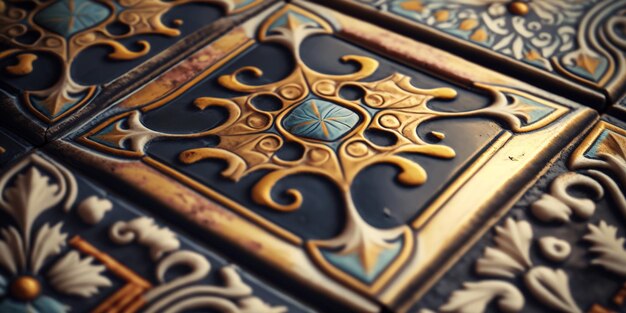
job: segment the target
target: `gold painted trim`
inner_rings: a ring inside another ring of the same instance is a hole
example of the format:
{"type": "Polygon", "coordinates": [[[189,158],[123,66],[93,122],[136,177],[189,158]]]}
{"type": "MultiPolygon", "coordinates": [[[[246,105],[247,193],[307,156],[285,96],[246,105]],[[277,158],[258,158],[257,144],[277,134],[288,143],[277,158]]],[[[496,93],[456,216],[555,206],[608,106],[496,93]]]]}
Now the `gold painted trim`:
{"type": "Polygon", "coordinates": [[[152,288],[151,284],[124,265],[120,263],[105,253],[101,251],[77,235],[72,238],[69,242],[71,246],[85,254],[92,256],[104,265],[110,271],[127,282],[124,286],[91,311],[93,313],[118,312],[133,313],[145,304],[145,300],[142,298],[142,294],[146,291],[152,288]]]}
{"type": "Polygon", "coordinates": [[[585,154],[597,140],[603,131],[608,130],[616,133],[626,137],[626,130],[619,127],[606,121],[603,120],[599,121],[585,138],[574,151],[571,156],[568,164],[570,168],[575,168],[574,164],[577,159],[581,158],[585,158],[585,154]]]}
{"type": "Polygon", "coordinates": [[[154,102],[147,104],[141,108],[141,112],[147,112],[162,106],[176,98],[189,89],[231,60],[235,57],[238,56],[256,42],[254,39],[250,39],[233,50],[227,55],[211,65],[201,73],[186,82],[175,90],[165,95],[154,102]]]}
{"type": "Polygon", "coordinates": [[[450,198],[454,194],[462,187],[463,187],[470,178],[477,172],[512,138],[512,134],[508,131],[502,131],[492,143],[486,146],[483,153],[457,178],[456,178],[444,192],[437,196],[435,200],[421,213],[412,221],[411,226],[415,229],[419,229],[429,221],[450,198]]]}
{"type": "Polygon", "coordinates": [[[92,256],[107,267],[111,271],[116,275],[121,278],[140,287],[147,289],[151,288],[153,286],[149,282],[138,275],[131,270],[108,255],[95,247],[78,235],[75,235],[69,242],[70,245],[76,249],[84,253],[92,256]]]}
{"type": "Polygon", "coordinates": [[[550,113],[549,115],[542,119],[538,122],[534,123],[527,127],[521,125],[519,132],[528,132],[537,130],[549,125],[561,117],[565,114],[571,110],[564,106],[554,103],[547,101],[544,99],[516,89],[505,87],[498,86],[496,87],[492,87],[486,84],[480,83],[475,83],[475,87],[476,86],[480,88],[489,90],[490,88],[494,88],[501,91],[517,95],[521,97],[527,98],[543,105],[554,109],[555,111],[550,113]]]}
{"type": "Polygon", "coordinates": [[[142,161],[148,165],[173,178],[203,194],[221,203],[236,212],[276,235],[295,245],[302,245],[303,241],[301,238],[248,209],[236,202],[214,190],[202,184],[182,173],[148,156],[142,158],[142,161]]]}
{"type": "Polygon", "coordinates": [[[557,72],[571,80],[572,80],[584,86],[601,90],[603,88],[600,84],[584,78],[573,74],[568,70],[563,67],[557,57],[553,57],[550,62],[554,67],[557,72]]]}
{"type": "MultiPolygon", "coordinates": [[[[537,159],[543,156],[539,153],[529,154],[524,148],[530,146],[538,147],[535,151],[540,152],[553,146],[555,141],[563,140],[564,133],[579,125],[588,125],[597,119],[597,114],[589,109],[584,108],[574,111],[568,119],[558,124],[531,134],[513,137],[474,175],[465,183],[469,186],[478,186],[481,181],[480,187],[459,189],[443,206],[418,232],[418,252],[415,258],[407,264],[407,268],[381,295],[380,301],[399,309],[399,312],[405,312],[429,290],[448,269],[490,229],[510,208],[516,201],[548,168],[545,167],[518,190],[514,190],[512,195],[506,197],[505,204],[497,208],[492,207],[493,198],[504,198],[501,191],[522,174],[522,170],[530,164],[537,164],[537,159]],[[527,155],[517,161],[510,160],[508,156],[527,155]],[[460,237],[466,238],[455,245],[449,243],[460,237]],[[407,299],[403,299],[407,290],[413,290],[407,299]],[[478,228],[470,232],[472,224],[478,228]],[[486,216],[490,209],[495,211],[486,216]],[[495,181],[490,177],[500,177],[495,181]],[[463,211],[458,208],[468,208],[463,211]]],[[[549,159],[553,160],[559,157],[557,153],[549,159]]],[[[573,138],[580,136],[572,134],[573,138]]]]}

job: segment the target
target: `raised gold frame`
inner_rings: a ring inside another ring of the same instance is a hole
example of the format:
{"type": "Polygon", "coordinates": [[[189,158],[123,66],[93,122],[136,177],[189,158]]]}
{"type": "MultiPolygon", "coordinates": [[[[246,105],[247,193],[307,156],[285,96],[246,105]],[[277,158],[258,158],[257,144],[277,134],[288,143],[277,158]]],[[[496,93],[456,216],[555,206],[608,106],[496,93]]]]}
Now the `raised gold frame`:
{"type": "MultiPolygon", "coordinates": [[[[377,313],[380,304],[403,311],[418,298],[508,209],[507,205],[533,180],[545,161],[550,159],[587,124],[598,116],[592,111],[560,98],[548,102],[547,93],[422,44],[313,4],[297,1],[290,6],[303,10],[313,10],[335,29],[335,35],[350,41],[357,39],[371,50],[439,75],[468,88],[491,87],[528,98],[554,109],[549,118],[529,129],[519,129],[517,133],[505,131],[454,181],[446,188],[428,208],[411,223],[411,248],[401,253],[393,267],[387,270],[371,286],[364,286],[321,262],[314,252],[311,259],[303,246],[311,244],[176,170],[140,153],[96,145],[88,139],[112,121],[124,117],[126,113],[119,114],[89,130],[77,140],[107,155],[66,142],[56,144],[63,152],[111,173],[190,219],[214,234],[249,252],[257,258],[306,286],[360,311],[377,313]],[[203,223],[201,219],[210,219],[212,223],[203,223]],[[131,159],[121,160],[117,156],[131,159]]],[[[179,64],[116,105],[118,111],[140,110],[145,112],[163,105],[178,96],[253,44],[257,28],[280,7],[276,6],[241,25],[179,64]],[[198,62],[202,59],[213,59],[177,85],[169,87],[166,83],[177,70],[186,68],[185,62],[198,62]]]]}

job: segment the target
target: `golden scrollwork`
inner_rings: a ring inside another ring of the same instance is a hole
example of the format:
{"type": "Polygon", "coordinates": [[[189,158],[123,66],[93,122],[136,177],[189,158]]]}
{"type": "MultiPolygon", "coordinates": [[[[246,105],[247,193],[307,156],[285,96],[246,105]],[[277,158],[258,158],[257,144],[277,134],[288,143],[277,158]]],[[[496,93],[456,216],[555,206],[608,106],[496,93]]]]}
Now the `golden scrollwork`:
{"type": "MultiPolygon", "coordinates": [[[[428,102],[433,99],[449,100],[457,97],[457,91],[451,88],[421,89],[412,85],[410,77],[397,72],[377,81],[363,82],[378,69],[379,62],[372,58],[355,55],[344,56],[341,61],[356,64],[359,69],[350,74],[332,75],[319,72],[309,67],[301,58],[299,49],[303,40],[312,35],[330,34],[334,31],[326,21],[310,12],[293,5],[287,5],[264,21],[258,29],[258,40],[280,44],[291,50],[296,65],[290,75],[279,81],[261,85],[251,85],[237,79],[244,72],[262,78],[263,71],[250,65],[218,78],[219,84],[228,89],[245,95],[227,99],[210,97],[197,98],[193,104],[200,110],[218,107],[227,111],[227,118],[222,124],[209,130],[187,134],[171,134],[152,130],[142,124],[140,110],[123,113],[108,120],[82,136],[81,141],[100,150],[131,157],[144,157],[146,144],[156,138],[191,138],[214,136],[220,138],[216,146],[192,148],[181,152],[178,159],[187,165],[207,159],[221,159],[228,163],[221,176],[236,182],[255,171],[270,170],[252,187],[251,196],[256,203],[278,211],[289,212],[300,208],[304,200],[300,190],[289,189],[285,192],[292,198],[289,203],[280,203],[272,198],[272,192],[278,182],[289,176],[304,173],[324,177],[341,191],[347,218],[343,231],[331,240],[310,240],[305,244],[316,263],[330,274],[365,292],[374,292],[380,289],[407,260],[414,248],[414,233],[407,224],[385,230],[376,228],[365,221],[354,204],[350,189],[357,175],[370,166],[377,164],[390,164],[399,169],[396,181],[405,186],[420,186],[428,180],[427,171],[418,163],[401,155],[418,154],[440,159],[450,159],[456,156],[454,149],[445,145],[427,142],[418,135],[418,127],[428,120],[477,116],[497,119],[514,132],[527,132],[543,127],[563,115],[568,110],[512,89],[481,84],[475,86],[491,95],[493,100],[487,107],[465,112],[443,112],[429,107],[428,102]],[[294,160],[284,160],[277,153],[287,142],[302,146],[302,155],[294,160]],[[396,139],[392,145],[380,146],[365,136],[368,130],[383,131],[396,139]],[[265,95],[279,100],[279,107],[271,110],[255,107],[255,100],[265,95]],[[345,88],[355,88],[362,91],[362,97],[354,100],[343,98],[340,91],[345,88]]],[[[445,134],[438,132],[432,134],[434,138],[443,139],[445,134]]]]}
{"type": "Polygon", "coordinates": [[[8,44],[10,48],[0,53],[0,59],[15,55],[19,63],[6,67],[6,71],[17,76],[31,74],[38,53],[53,55],[63,66],[56,83],[49,87],[41,90],[26,90],[23,94],[24,103],[32,113],[46,123],[52,123],[66,116],[88,102],[95,93],[96,86],[86,86],[74,81],[71,74],[73,61],[84,50],[97,45],[105,45],[113,50],[107,56],[112,59],[124,61],[136,59],[150,53],[151,45],[143,39],[135,42],[141,48],[134,52],[119,41],[139,35],[156,34],[173,37],[181,35],[179,30],[162,23],[162,16],[174,7],[193,2],[209,3],[221,6],[228,14],[239,12],[259,3],[260,0],[241,1],[225,0],[187,0],[181,1],[141,0],[108,0],[100,1],[78,0],[46,1],[33,0],[34,9],[27,10],[15,5],[21,0],[0,1],[0,39],[8,44]],[[107,27],[116,22],[126,26],[126,32],[119,34],[111,32],[107,27]],[[37,38],[31,42],[25,42],[19,38],[28,33],[37,33],[37,38]]]}

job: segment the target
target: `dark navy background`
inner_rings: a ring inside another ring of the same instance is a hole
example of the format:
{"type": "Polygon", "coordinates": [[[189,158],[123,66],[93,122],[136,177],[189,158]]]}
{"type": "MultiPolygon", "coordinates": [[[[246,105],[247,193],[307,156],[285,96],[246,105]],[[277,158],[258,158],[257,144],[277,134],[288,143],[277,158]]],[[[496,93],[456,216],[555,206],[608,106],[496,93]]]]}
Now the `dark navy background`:
{"type": "MultiPolygon", "coordinates": [[[[440,131],[447,137],[439,143],[452,147],[457,155],[454,159],[448,160],[416,155],[402,155],[423,166],[429,175],[427,183],[418,187],[407,187],[398,183],[395,178],[399,170],[391,165],[376,165],[361,172],[353,184],[352,190],[356,206],[367,221],[377,227],[386,228],[408,223],[420,213],[443,189],[450,182],[503,130],[498,124],[486,119],[476,118],[448,118],[425,123],[419,127],[418,132],[423,139],[436,144],[436,140],[427,134],[431,131],[440,131]],[[383,213],[386,207],[389,214],[383,213]]],[[[283,193],[289,188],[295,188],[303,193],[304,203],[298,211],[286,213],[279,212],[257,204],[251,200],[250,190],[267,171],[254,172],[235,183],[220,176],[226,162],[219,160],[204,160],[188,166],[177,160],[183,150],[217,145],[219,141],[215,138],[185,140],[177,139],[151,142],[147,151],[148,155],[169,165],[214,189],[287,229],[305,238],[325,239],[335,237],[345,225],[344,202],[335,185],[325,179],[311,175],[295,175],[279,181],[273,191],[274,199],[285,204],[291,200],[283,193]]],[[[260,79],[241,75],[240,80],[250,84],[261,84],[275,82],[288,76],[295,67],[290,51],[281,46],[272,44],[258,44],[233,60],[170,103],[144,115],[143,122],[152,129],[173,133],[189,133],[211,129],[224,121],[227,113],[220,109],[199,110],[193,104],[194,99],[205,96],[227,98],[243,95],[226,89],[218,84],[217,79],[220,75],[229,74],[245,66],[257,66],[265,73],[260,79]]],[[[345,74],[357,71],[357,65],[340,63],[340,57],[350,54],[368,56],[380,60],[380,68],[367,81],[381,80],[397,71],[413,78],[412,83],[419,88],[431,88],[452,87],[460,93],[454,101],[431,101],[429,107],[443,111],[465,111],[488,106],[489,98],[378,56],[335,37],[324,35],[308,38],[301,47],[303,61],[310,67],[322,73],[333,74],[345,74]]],[[[298,156],[298,147],[283,148],[280,154],[298,156]]],[[[386,134],[370,134],[376,142],[384,144],[387,140],[386,134]]],[[[345,91],[346,97],[357,98],[359,93],[345,91]]]]}

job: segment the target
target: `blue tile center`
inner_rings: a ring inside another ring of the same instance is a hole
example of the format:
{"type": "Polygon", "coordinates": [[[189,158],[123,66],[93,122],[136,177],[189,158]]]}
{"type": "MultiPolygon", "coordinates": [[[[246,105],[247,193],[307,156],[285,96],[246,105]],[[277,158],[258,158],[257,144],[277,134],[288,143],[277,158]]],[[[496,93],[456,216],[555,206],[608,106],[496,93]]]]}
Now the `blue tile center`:
{"type": "Polygon", "coordinates": [[[103,22],[111,13],[110,9],[104,5],[94,1],[84,0],[60,0],[46,7],[34,17],[36,23],[67,38],[75,33],[79,32],[103,22]]]}
{"type": "Polygon", "coordinates": [[[306,138],[331,142],[341,138],[352,130],[359,122],[359,117],[355,112],[334,103],[318,99],[309,99],[301,104],[286,116],[283,122],[283,125],[287,131],[297,136],[306,138]]]}

